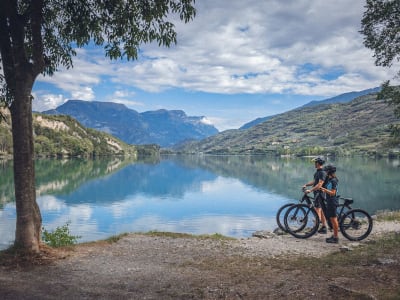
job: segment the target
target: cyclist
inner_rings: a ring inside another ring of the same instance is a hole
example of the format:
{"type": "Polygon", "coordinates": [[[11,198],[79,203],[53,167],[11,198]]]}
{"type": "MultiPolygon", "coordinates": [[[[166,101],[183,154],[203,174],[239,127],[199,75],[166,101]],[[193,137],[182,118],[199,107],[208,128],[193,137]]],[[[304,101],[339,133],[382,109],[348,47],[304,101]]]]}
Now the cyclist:
{"type": "Polygon", "coordinates": [[[338,179],[336,176],[336,167],[332,165],[328,165],[323,169],[327,174],[327,178],[326,182],[322,188],[321,186],[321,191],[327,194],[326,195],[327,206],[326,211],[326,217],[330,219],[332,225],[333,231],[333,235],[329,238],[325,239],[327,243],[338,243],[338,229],[337,208],[338,204],[337,193],[338,179]]]}
{"type": "Polygon", "coordinates": [[[314,206],[319,218],[320,218],[322,226],[318,231],[318,233],[327,234],[326,219],[322,209],[325,204],[324,195],[322,191],[320,190],[324,183],[326,179],[326,172],[322,169],[325,162],[322,158],[318,157],[313,160],[315,164],[316,171],[314,174],[314,180],[307,183],[302,187],[305,188],[308,186],[312,186],[312,188],[305,191],[307,193],[314,192],[314,206]]]}

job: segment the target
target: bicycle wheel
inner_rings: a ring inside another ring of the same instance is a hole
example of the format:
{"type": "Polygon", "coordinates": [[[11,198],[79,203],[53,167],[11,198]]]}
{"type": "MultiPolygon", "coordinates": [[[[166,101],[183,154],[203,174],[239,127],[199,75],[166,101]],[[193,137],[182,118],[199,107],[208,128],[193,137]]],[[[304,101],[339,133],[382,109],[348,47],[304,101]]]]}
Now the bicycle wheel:
{"type": "Polygon", "coordinates": [[[369,235],[372,230],[373,225],[373,221],[370,215],[365,211],[361,209],[353,209],[344,213],[341,219],[339,224],[340,230],[344,237],[352,241],[360,241],[364,239],[369,235]]]}
{"type": "Polygon", "coordinates": [[[316,211],[312,208],[304,204],[296,204],[291,206],[287,211],[284,218],[284,222],[287,232],[297,238],[307,238],[315,234],[319,227],[320,221],[316,211]]]}
{"type": "Polygon", "coordinates": [[[287,209],[293,205],[295,204],[293,203],[288,203],[279,208],[276,215],[276,221],[278,226],[281,230],[285,232],[287,231],[284,224],[284,217],[287,210],[287,209]]]}

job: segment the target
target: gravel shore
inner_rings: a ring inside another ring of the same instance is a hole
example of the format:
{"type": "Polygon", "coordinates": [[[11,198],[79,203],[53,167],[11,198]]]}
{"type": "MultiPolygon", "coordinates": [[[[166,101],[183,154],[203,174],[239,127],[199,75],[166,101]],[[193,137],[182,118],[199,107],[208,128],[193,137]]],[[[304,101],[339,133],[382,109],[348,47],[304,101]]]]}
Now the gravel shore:
{"type": "MultiPolygon", "coordinates": [[[[70,249],[59,250],[58,254],[60,258],[50,264],[30,267],[0,266],[0,294],[2,299],[249,299],[316,298],[335,299],[334,294],[325,281],[317,294],[318,286],[313,285],[316,290],[307,285],[298,286],[305,279],[313,280],[315,274],[302,273],[294,268],[285,266],[286,261],[292,258],[308,256],[320,257],[333,252],[344,252],[354,250],[389,232],[400,232],[400,222],[375,222],[371,235],[365,241],[354,243],[341,237],[339,244],[326,244],[325,239],[326,235],[318,234],[306,240],[296,239],[287,235],[277,235],[263,232],[267,238],[254,237],[242,239],[219,239],[184,237],[175,238],[134,234],[130,234],[113,243],[100,242],[79,245],[70,249]]],[[[400,263],[394,260],[394,264],[397,268],[400,263]]]]}

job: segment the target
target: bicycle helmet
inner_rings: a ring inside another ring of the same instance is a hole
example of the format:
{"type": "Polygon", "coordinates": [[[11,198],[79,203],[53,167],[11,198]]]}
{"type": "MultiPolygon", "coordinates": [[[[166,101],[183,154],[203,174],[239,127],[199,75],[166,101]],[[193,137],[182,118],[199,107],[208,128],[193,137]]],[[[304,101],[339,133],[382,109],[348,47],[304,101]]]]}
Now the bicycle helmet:
{"type": "Polygon", "coordinates": [[[330,164],[324,167],[324,172],[325,170],[328,174],[332,174],[336,172],[336,167],[330,164]]]}
{"type": "Polygon", "coordinates": [[[315,158],[313,160],[314,162],[319,164],[322,165],[325,163],[325,160],[320,157],[315,158]]]}

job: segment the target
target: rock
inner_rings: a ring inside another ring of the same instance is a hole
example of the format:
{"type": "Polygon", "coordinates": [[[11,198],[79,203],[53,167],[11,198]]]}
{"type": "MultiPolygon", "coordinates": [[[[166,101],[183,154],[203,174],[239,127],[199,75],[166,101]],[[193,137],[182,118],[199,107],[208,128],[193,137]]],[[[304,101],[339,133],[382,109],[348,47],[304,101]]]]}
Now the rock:
{"type": "Polygon", "coordinates": [[[397,262],[396,260],[387,258],[378,258],[377,260],[379,264],[383,265],[387,265],[396,264],[397,262]]]}
{"type": "Polygon", "coordinates": [[[353,250],[349,247],[347,246],[342,245],[344,246],[342,246],[338,249],[342,252],[346,252],[351,251],[353,250]]]}
{"type": "Polygon", "coordinates": [[[265,231],[257,231],[252,234],[253,237],[263,238],[267,238],[266,239],[272,238],[276,236],[273,232],[265,231]]]}
{"type": "Polygon", "coordinates": [[[272,232],[276,235],[283,235],[288,234],[280,228],[277,228],[272,232]]]}

